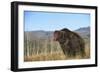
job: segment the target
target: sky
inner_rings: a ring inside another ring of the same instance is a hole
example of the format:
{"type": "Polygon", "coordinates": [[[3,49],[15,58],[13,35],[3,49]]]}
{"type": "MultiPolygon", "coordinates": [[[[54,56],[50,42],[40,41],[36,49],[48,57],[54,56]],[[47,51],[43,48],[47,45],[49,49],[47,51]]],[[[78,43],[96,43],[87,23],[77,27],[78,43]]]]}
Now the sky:
{"type": "Polygon", "coordinates": [[[90,14],[76,13],[68,13],[54,12],[40,12],[28,11],[24,11],[24,31],[35,31],[39,30],[50,31],[60,30],[64,28],[70,29],[71,30],[75,30],[83,27],[87,27],[90,26],[90,14]]]}

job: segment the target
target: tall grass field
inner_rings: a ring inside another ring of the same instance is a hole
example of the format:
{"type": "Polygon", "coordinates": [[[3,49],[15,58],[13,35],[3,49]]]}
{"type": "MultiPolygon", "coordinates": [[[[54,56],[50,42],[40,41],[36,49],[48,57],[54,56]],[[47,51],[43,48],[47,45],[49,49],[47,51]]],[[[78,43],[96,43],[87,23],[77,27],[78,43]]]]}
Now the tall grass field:
{"type": "Polygon", "coordinates": [[[27,38],[25,38],[24,43],[24,60],[25,62],[40,61],[56,60],[63,60],[78,59],[85,59],[90,58],[90,41],[88,37],[88,39],[84,38],[85,44],[85,52],[86,54],[84,58],[83,58],[79,55],[78,55],[75,57],[65,57],[64,52],[63,54],[62,48],[61,48],[59,43],[57,41],[53,41],[52,38],[45,39],[39,38],[41,39],[37,38],[39,39],[34,39],[30,40],[27,38]]]}

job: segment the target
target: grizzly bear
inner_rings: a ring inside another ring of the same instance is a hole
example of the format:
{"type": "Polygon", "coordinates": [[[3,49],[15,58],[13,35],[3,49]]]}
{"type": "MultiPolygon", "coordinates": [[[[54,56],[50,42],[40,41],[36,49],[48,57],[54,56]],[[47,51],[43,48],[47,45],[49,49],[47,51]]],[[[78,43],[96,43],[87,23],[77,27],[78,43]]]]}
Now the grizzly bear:
{"type": "Polygon", "coordinates": [[[59,30],[54,31],[54,41],[58,41],[62,49],[65,56],[68,57],[68,56],[71,57],[75,57],[76,55],[80,55],[82,57],[86,56],[85,55],[85,44],[84,40],[79,34],[69,30],[69,29],[64,28],[64,29],[57,31],[59,30]]]}

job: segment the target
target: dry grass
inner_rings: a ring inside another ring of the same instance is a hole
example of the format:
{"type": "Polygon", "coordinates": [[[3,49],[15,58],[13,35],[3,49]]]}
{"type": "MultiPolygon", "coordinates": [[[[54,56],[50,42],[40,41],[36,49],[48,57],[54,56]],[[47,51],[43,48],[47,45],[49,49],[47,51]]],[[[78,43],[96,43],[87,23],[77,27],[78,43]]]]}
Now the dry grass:
{"type": "Polygon", "coordinates": [[[64,54],[60,52],[56,53],[49,54],[51,53],[45,54],[41,54],[29,56],[24,57],[24,61],[41,61],[54,60],[64,60],[65,58],[64,54]]]}
{"type": "Polygon", "coordinates": [[[41,54],[29,56],[25,56],[24,59],[25,62],[34,61],[42,61],[55,60],[64,60],[77,59],[85,59],[90,58],[90,49],[88,48],[85,49],[86,55],[84,58],[79,55],[78,55],[75,57],[65,57],[65,55],[61,52],[53,52],[51,55],[50,53],[46,54],[41,54]]]}
{"type": "MultiPolygon", "coordinates": [[[[29,62],[34,61],[45,61],[52,60],[50,61],[55,60],[64,60],[77,59],[89,59],[90,57],[90,44],[89,40],[85,40],[86,42],[85,48],[85,52],[86,54],[84,58],[79,55],[78,55],[74,57],[70,57],[66,56],[65,58],[65,56],[62,51],[62,50],[59,46],[59,44],[52,42],[51,41],[51,46],[57,47],[57,49],[55,52],[53,47],[52,49],[51,47],[52,51],[53,52],[48,51],[50,52],[45,52],[45,49],[42,49],[42,53],[35,54],[31,55],[27,56],[29,55],[25,56],[24,54],[24,61],[27,62],[31,61],[29,62]],[[55,44],[55,45],[54,46],[54,44],[55,44]]],[[[45,45],[45,42],[44,43],[45,45]]],[[[48,50],[48,47],[47,48],[48,50]]],[[[34,51],[35,51],[35,50],[34,49],[34,51]]]]}

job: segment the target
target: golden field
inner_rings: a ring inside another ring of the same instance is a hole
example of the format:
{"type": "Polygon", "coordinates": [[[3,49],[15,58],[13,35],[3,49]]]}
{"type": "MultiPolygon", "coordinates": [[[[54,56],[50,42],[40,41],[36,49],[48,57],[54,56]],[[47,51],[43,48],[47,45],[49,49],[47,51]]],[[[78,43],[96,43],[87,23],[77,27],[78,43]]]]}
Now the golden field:
{"type": "Polygon", "coordinates": [[[85,42],[85,52],[86,54],[84,58],[79,55],[78,55],[75,57],[65,57],[65,55],[64,55],[62,50],[58,42],[55,42],[51,40],[39,40],[37,41],[36,39],[35,43],[33,40],[32,42],[28,42],[26,48],[24,48],[24,61],[26,62],[37,61],[41,61],[56,60],[63,60],[78,59],[85,59],[90,58],[90,43],[89,45],[90,41],[86,39],[85,42]]]}

